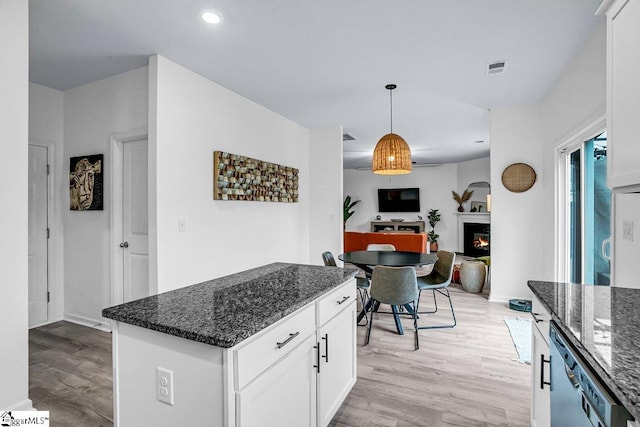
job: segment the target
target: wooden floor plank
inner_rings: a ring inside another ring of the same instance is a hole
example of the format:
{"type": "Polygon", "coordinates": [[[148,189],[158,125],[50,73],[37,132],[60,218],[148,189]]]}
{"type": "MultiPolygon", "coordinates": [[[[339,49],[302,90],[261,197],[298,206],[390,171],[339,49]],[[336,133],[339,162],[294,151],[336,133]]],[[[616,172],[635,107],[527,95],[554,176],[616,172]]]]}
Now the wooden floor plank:
{"type": "MultiPolygon", "coordinates": [[[[358,381],[332,421],[332,427],[358,427],[362,426],[399,427],[415,426],[434,427],[463,426],[528,426],[529,420],[530,366],[518,363],[515,349],[503,318],[524,315],[507,308],[505,304],[488,303],[486,289],[483,294],[468,294],[457,286],[451,286],[451,293],[458,324],[454,329],[420,330],[420,349],[414,352],[412,322],[410,318],[403,318],[405,336],[397,336],[392,316],[376,315],[370,345],[364,346],[366,327],[358,327],[358,381]]],[[[30,396],[36,408],[50,411],[52,425],[77,426],[112,426],[112,393],[111,334],[66,322],[57,322],[30,330],[30,396]]],[[[420,324],[446,323],[452,318],[446,298],[439,296],[438,301],[439,313],[421,316],[420,324]]],[[[426,310],[433,305],[430,295],[424,295],[420,310],[426,310]]]]}

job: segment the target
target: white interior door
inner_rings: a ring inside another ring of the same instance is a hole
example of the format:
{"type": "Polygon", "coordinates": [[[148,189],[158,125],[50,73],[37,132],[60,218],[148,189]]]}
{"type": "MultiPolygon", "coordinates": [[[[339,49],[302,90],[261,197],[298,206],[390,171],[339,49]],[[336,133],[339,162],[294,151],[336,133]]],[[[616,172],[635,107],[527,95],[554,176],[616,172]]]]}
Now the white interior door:
{"type": "Polygon", "coordinates": [[[135,300],[149,295],[149,262],[148,239],[148,143],[146,139],[123,143],[123,154],[123,242],[121,246],[123,250],[123,290],[124,302],[135,300]]]}
{"type": "Polygon", "coordinates": [[[28,277],[29,317],[29,327],[48,322],[48,180],[48,173],[47,168],[48,148],[29,144],[28,207],[28,263],[29,273],[28,277]]]}

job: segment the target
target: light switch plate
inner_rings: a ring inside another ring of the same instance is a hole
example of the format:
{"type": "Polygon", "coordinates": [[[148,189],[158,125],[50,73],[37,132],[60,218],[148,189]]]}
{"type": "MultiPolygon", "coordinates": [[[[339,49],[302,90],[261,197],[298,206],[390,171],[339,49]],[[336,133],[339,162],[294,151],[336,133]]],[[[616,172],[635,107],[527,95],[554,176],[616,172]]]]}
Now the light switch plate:
{"type": "Polygon", "coordinates": [[[634,223],[631,221],[623,221],[622,227],[623,235],[623,239],[626,240],[633,242],[633,231],[634,223]]]}

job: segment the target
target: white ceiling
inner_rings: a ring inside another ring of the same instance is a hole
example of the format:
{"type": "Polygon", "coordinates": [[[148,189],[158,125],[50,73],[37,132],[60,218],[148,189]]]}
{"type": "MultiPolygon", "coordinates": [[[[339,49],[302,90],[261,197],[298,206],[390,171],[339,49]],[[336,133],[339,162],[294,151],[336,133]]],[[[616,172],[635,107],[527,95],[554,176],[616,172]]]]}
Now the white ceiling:
{"type": "Polygon", "coordinates": [[[389,131],[389,93],[384,87],[388,82],[399,85],[393,94],[394,131],[404,137],[413,150],[413,160],[419,163],[446,163],[485,157],[489,154],[489,108],[533,103],[541,99],[603,18],[593,16],[601,0],[177,0],[30,0],[30,81],[63,91],[147,64],[149,55],[160,54],[306,127],[317,128],[341,126],[358,140],[344,143],[345,168],[370,167],[371,151],[380,137],[389,131]],[[207,6],[222,11],[224,21],[215,28],[202,22],[198,13],[207,6]],[[505,73],[487,76],[486,64],[499,60],[508,60],[505,73]]]}

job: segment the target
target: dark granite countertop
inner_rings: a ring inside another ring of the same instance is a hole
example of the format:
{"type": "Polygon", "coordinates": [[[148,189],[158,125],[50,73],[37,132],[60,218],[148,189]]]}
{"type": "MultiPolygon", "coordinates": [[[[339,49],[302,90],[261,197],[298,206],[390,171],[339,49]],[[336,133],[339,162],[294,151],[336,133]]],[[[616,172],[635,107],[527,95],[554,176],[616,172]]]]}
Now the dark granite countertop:
{"type": "Polygon", "coordinates": [[[602,381],[636,419],[640,419],[640,289],[550,282],[528,281],[529,287],[550,313],[556,324],[602,381]]]}
{"type": "Polygon", "coordinates": [[[221,347],[229,348],[269,326],[346,281],[357,273],[358,269],[279,263],[268,265],[108,308],[101,311],[104,317],[175,336],[221,347]]]}

